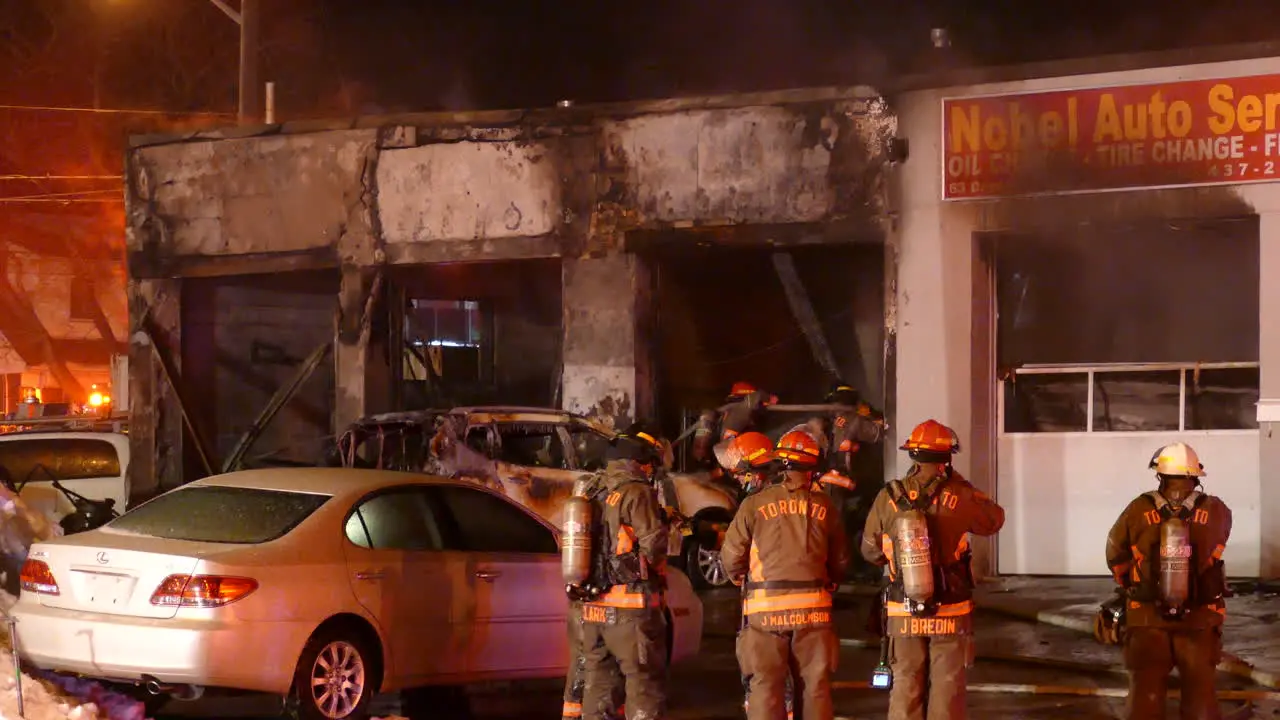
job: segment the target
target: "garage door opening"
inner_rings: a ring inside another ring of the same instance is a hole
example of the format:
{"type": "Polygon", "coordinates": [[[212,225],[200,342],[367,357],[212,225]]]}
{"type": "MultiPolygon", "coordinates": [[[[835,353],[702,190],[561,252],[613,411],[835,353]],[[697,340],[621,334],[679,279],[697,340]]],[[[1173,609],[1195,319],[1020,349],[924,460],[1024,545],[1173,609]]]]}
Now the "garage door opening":
{"type": "Polygon", "coordinates": [[[390,330],[392,347],[401,348],[398,364],[392,368],[394,385],[398,387],[397,410],[409,410],[485,404],[544,406],[554,405],[559,384],[562,316],[561,264],[558,258],[501,262],[438,264],[398,268],[393,275],[390,330]]]}
{"type": "Polygon", "coordinates": [[[796,287],[791,288],[791,298],[778,267],[777,253],[788,255],[803,296],[807,299],[841,379],[854,384],[872,405],[883,407],[883,248],[879,245],[808,246],[792,248],[700,246],[682,243],[679,248],[665,247],[649,255],[656,279],[657,336],[657,409],[665,433],[680,433],[683,423],[703,408],[720,406],[734,381],[749,381],[779,396],[781,403],[820,403],[835,377],[817,357],[793,308],[796,287]]]}
{"type": "MultiPolygon", "coordinates": [[[[187,409],[192,413],[217,471],[278,390],[294,379],[301,365],[323,344],[332,342],[339,275],[332,270],[183,280],[182,296],[181,375],[194,407],[187,409]]],[[[243,462],[246,467],[278,465],[315,465],[330,444],[335,388],[332,360],[321,363],[255,442],[243,462]]],[[[205,474],[190,442],[184,444],[186,478],[195,480],[205,474]]]]}
{"type": "Polygon", "coordinates": [[[1147,464],[1159,446],[1181,440],[1196,448],[1213,479],[1211,489],[1236,510],[1228,570],[1234,575],[1256,575],[1259,558],[1259,452],[1255,410],[1259,386],[1259,246],[1257,217],[1093,227],[1055,235],[986,237],[995,260],[998,313],[997,344],[1001,430],[998,443],[998,496],[1011,518],[999,540],[999,571],[1006,574],[1103,575],[1108,571],[1098,543],[1130,500],[1156,486],[1147,464]]]}

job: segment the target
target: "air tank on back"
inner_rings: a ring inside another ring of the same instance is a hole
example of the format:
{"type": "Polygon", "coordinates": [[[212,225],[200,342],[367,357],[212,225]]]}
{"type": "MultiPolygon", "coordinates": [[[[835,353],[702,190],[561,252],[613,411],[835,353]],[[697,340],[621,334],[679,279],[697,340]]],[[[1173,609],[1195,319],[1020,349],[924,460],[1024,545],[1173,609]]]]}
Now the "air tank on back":
{"type": "Polygon", "coordinates": [[[902,513],[896,518],[893,537],[893,544],[899,574],[901,578],[904,594],[908,600],[920,605],[927,604],[933,599],[935,590],[931,554],[931,546],[927,521],[925,514],[918,510],[910,510],[902,513]]]}
{"type": "Polygon", "coordinates": [[[1180,615],[1190,597],[1190,581],[1192,557],[1192,547],[1188,525],[1182,518],[1171,518],[1162,522],[1160,530],[1159,584],[1161,603],[1167,614],[1180,615]]]}
{"type": "Polygon", "coordinates": [[[562,578],[567,585],[582,586],[589,580],[591,572],[592,540],[591,530],[594,519],[594,510],[588,496],[590,489],[590,476],[575,482],[573,493],[562,506],[563,520],[561,543],[562,578]]]}

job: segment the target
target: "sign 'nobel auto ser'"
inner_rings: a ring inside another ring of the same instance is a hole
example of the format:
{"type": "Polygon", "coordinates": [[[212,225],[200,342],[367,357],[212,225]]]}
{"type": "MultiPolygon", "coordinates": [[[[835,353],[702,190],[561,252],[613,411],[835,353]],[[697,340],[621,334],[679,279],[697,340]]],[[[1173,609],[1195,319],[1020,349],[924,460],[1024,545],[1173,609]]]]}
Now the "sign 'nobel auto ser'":
{"type": "Polygon", "coordinates": [[[1055,192],[1072,192],[1256,182],[1280,179],[1280,74],[1237,78],[943,100],[943,198],[966,199],[1055,192]]]}

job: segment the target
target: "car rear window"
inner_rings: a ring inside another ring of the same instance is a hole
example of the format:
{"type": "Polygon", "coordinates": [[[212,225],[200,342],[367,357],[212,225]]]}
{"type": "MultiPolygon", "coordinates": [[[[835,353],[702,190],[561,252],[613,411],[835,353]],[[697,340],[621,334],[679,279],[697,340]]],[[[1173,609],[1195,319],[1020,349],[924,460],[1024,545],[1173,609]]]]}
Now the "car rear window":
{"type": "Polygon", "coordinates": [[[40,481],[119,477],[121,473],[120,459],[114,445],[110,441],[87,438],[45,438],[15,439],[0,443],[0,472],[16,483],[27,481],[40,481]]]}
{"type": "Polygon", "coordinates": [[[244,544],[264,543],[282,537],[322,506],[331,497],[326,495],[248,488],[213,486],[198,486],[176,490],[156,498],[126,513],[106,526],[110,530],[161,538],[205,542],[244,544]]]}

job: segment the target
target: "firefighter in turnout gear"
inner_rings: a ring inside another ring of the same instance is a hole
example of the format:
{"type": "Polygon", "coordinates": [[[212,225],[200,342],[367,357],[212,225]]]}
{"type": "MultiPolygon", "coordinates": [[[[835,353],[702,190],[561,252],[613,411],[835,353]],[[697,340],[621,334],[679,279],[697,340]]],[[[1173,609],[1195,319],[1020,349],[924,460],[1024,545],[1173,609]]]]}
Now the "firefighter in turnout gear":
{"type": "Polygon", "coordinates": [[[663,461],[664,448],[654,432],[637,423],[614,439],[607,453],[608,463],[600,478],[605,489],[594,496],[592,507],[590,594],[582,604],[585,689],[581,716],[587,720],[603,720],[613,692],[612,671],[614,663],[624,676],[625,710],[627,720],[658,720],[665,715],[666,640],[665,597],[668,525],[653,484],[654,474],[663,461]]]}
{"type": "Polygon", "coordinates": [[[888,597],[883,609],[892,675],[888,718],[892,720],[960,720],[967,717],[967,669],[972,665],[972,579],[968,535],[990,536],[998,532],[1004,524],[1004,510],[953,470],[950,459],[961,447],[953,430],[931,419],[915,428],[903,446],[914,462],[904,479],[891,481],[875,498],[863,533],[862,552],[867,561],[889,567],[888,597]]]}
{"type": "MultiPolygon", "coordinates": [[[[568,618],[568,645],[570,654],[562,707],[562,720],[577,720],[583,716],[583,705],[586,683],[586,656],[583,644],[584,630],[582,610],[584,600],[598,593],[598,589],[590,585],[592,578],[591,530],[594,523],[594,505],[601,501],[606,490],[602,473],[582,476],[575,484],[571,498],[565,502],[564,525],[561,539],[562,568],[570,603],[568,618]]],[[[606,661],[601,667],[602,684],[610,689],[601,695],[603,705],[597,711],[606,720],[623,720],[624,682],[616,661],[606,661]]]]}
{"type": "Polygon", "coordinates": [[[783,468],[778,482],[747,498],[740,506],[727,533],[721,556],[726,571],[744,590],[744,626],[737,639],[737,655],[742,674],[748,679],[747,715],[750,720],[775,720],[786,716],[788,679],[793,684],[795,699],[794,717],[806,720],[831,720],[834,716],[829,679],[837,666],[838,644],[831,617],[832,593],[842,578],[848,559],[843,524],[830,497],[814,488],[814,478],[821,452],[813,438],[805,432],[784,434],[773,453],[783,468]]]}
{"type": "Polygon", "coordinates": [[[850,385],[838,381],[826,397],[825,402],[844,407],[834,414],[831,424],[830,452],[828,456],[828,475],[835,474],[844,479],[849,490],[853,490],[857,484],[857,470],[855,466],[855,459],[862,446],[876,444],[883,441],[886,428],[883,415],[861,400],[860,394],[850,385]]]}
{"type": "Polygon", "coordinates": [[[697,422],[692,441],[691,455],[694,462],[704,466],[712,466],[713,477],[723,475],[723,470],[715,462],[713,446],[759,427],[765,406],[777,404],[778,398],[746,382],[735,382],[724,404],[718,409],[704,411],[697,422]]]}
{"type": "Polygon", "coordinates": [[[1222,557],[1231,531],[1232,513],[1222,500],[1199,490],[1204,471],[1196,452],[1183,442],[1159,448],[1148,466],[1157,473],[1158,489],[1139,496],[1124,510],[1109,533],[1106,549],[1107,565],[1126,596],[1123,637],[1125,663],[1129,674],[1128,719],[1159,720],[1165,716],[1168,673],[1177,668],[1181,683],[1180,707],[1183,720],[1217,720],[1221,715],[1215,691],[1216,667],[1221,658],[1226,586],[1222,557]]]}

